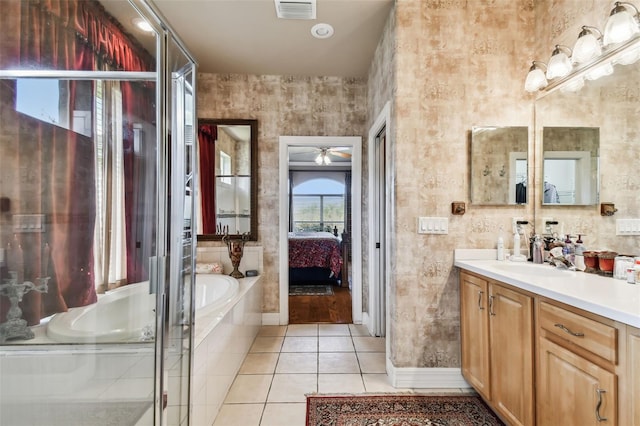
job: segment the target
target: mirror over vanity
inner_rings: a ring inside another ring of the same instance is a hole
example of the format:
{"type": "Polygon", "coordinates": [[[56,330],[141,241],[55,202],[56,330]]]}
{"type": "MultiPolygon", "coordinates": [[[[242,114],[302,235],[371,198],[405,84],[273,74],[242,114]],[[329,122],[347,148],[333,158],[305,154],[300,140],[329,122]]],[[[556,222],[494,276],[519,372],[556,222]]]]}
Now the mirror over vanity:
{"type": "Polygon", "coordinates": [[[528,143],[528,129],[525,125],[520,127],[473,127],[471,134],[471,203],[477,205],[510,205],[527,203],[528,143]]]}
{"type": "Polygon", "coordinates": [[[542,169],[542,204],[547,205],[559,204],[564,205],[593,205],[598,203],[599,151],[599,127],[544,127],[542,131],[543,160],[542,169]]]}
{"type": "Polygon", "coordinates": [[[198,240],[221,240],[224,235],[234,236],[247,235],[249,240],[257,241],[257,120],[237,119],[202,119],[198,120],[198,161],[200,177],[195,195],[195,200],[198,235],[198,240]]]}
{"type": "Polygon", "coordinates": [[[611,250],[620,253],[640,255],[640,236],[620,235],[617,220],[640,218],[640,175],[636,164],[640,156],[640,122],[637,117],[640,107],[640,62],[630,64],[618,61],[630,52],[640,52],[640,38],[636,41],[609,55],[540,93],[535,103],[535,180],[560,185],[565,192],[554,203],[541,190],[535,191],[535,230],[544,229],[546,220],[558,221],[557,232],[565,234],[582,235],[586,249],[611,250]],[[587,79],[589,71],[608,65],[610,73],[594,80],[587,79]],[[612,215],[602,215],[600,206],[604,203],[614,205],[612,215]],[[558,167],[560,173],[552,169],[552,163],[557,157],[566,161],[558,167]]]}

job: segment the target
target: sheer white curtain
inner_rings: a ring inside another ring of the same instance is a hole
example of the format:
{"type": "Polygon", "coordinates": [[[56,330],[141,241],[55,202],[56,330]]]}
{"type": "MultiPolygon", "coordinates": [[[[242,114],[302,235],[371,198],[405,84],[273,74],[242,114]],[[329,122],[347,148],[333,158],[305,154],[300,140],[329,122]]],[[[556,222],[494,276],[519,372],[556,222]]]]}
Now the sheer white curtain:
{"type": "Polygon", "coordinates": [[[124,181],[123,131],[122,96],[119,81],[97,81],[96,86],[96,111],[95,156],[96,206],[96,222],[94,240],[95,285],[99,293],[127,284],[127,268],[124,181]]]}

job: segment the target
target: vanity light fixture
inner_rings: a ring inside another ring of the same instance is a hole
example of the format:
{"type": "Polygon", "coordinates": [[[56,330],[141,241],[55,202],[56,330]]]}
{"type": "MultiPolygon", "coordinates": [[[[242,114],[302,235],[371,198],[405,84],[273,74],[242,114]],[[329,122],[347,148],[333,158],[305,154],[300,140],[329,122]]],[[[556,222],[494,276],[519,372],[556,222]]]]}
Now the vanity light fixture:
{"type": "Polygon", "coordinates": [[[543,62],[536,61],[532,61],[532,64],[527,75],[525,82],[525,90],[528,92],[535,92],[542,89],[547,86],[547,80],[544,71],[539,67],[543,65],[546,71],[547,67],[543,62]]]}
{"type": "Polygon", "coordinates": [[[572,64],[569,56],[573,53],[569,47],[562,45],[556,45],[553,51],[547,67],[546,76],[547,80],[564,77],[570,73],[572,69],[572,64]],[[568,54],[563,51],[565,48],[568,54]]]}
{"type": "Polygon", "coordinates": [[[585,63],[601,55],[602,51],[602,34],[596,27],[588,26],[582,26],[581,32],[579,33],[578,38],[574,46],[571,60],[573,64],[580,64],[585,63]]]}
{"type": "Polygon", "coordinates": [[[639,11],[633,4],[626,2],[616,2],[604,27],[603,45],[606,46],[623,42],[630,40],[636,34],[640,33],[640,29],[638,19],[639,11]],[[629,8],[633,9],[633,14],[629,12],[629,8]]]}

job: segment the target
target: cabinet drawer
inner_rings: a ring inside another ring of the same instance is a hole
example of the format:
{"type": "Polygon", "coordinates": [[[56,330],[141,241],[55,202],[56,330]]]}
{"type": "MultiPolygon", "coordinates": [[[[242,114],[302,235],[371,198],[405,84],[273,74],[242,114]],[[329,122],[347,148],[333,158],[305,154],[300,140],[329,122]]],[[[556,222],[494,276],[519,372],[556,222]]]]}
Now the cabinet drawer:
{"type": "Polygon", "coordinates": [[[552,305],[545,302],[541,302],[539,312],[539,323],[541,328],[548,332],[572,343],[614,364],[617,362],[617,329],[580,315],[552,305]]]}

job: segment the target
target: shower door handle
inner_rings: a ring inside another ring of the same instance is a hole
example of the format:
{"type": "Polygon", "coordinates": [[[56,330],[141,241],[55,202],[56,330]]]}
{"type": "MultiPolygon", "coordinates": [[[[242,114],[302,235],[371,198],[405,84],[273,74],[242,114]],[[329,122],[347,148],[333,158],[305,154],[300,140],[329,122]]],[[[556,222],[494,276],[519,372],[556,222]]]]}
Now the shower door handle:
{"type": "Polygon", "coordinates": [[[149,294],[157,294],[158,284],[158,256],[153,256],[149,258],[149,294]]]}

